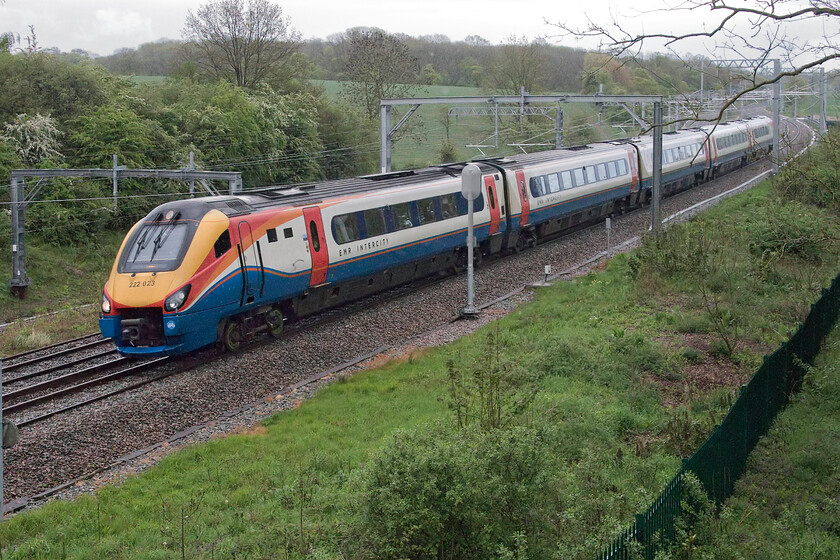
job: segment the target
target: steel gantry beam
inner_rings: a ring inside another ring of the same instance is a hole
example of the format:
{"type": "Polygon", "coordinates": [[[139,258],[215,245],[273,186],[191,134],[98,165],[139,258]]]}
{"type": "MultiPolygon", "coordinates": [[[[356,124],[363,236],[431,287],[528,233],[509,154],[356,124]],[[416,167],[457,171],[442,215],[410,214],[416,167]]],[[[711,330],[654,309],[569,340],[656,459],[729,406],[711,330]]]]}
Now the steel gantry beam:
{"type": "Polygon", "coordinates": [[[35,169],[15,170],[11,172],[11,181],[10,204],[12,227],[12,275],[9,285],[13,294],[21,298],[25,297],[27,287],[32,283],[26,272],[25,231],[25,210],[42,188],[45,179],[61,177],[102,178],[112,179],[116,182],[121,179],[132,178],[147,178],[176,180],[185,182],[193,180],[199,180],[211,194],[220,194],[209,184],[210,180],[228,181],[230,194],[236,194],[242,191],[242,180],[240,172],[225,172],[185,170],[139,169],[126,169],[115,165],[113,168],[66,169],[35,169]],[[38,177],[38,182],[26,192],[25,177],[38,177]]]}
{"type": "Polygon", "coordinates": [[[493,104],[493,108],[487,107],[485,115],[499,115],[499,104],[515,105],[518,112],[510,114],[522,115],[533,104],[544,104],[551,103],[557,105],[556,132],[556,144],[559,148],[562,137],[562,114],[561,103],[590,103],[622,106],[635,117],[629,107],[635,104],[652,103],[654,121],[652,125],[640,119],[636,119],[644,126],[650,126],[654,131],[653,156],[654,161],[653,188],[652,229],[657,230],[661,225],[660,210],[662,143],[662,110],[663,96],[637,95],[531,95],[523,92],[518,96],[460,97],[441,97],[385,99],[380,101],[381,160],[381,172],[386,173],[391,171],[391,145],[392,131],[390,121],[392,106],[409,105],[413,107],[393,130],[401,126],[420,105],[474,105],[479,103],[493,104]]]}
{"type": "MultiPolygon", "coordinates": [[[[488,104],[494,105],[480,110],[474,107],[464,109],[464,115],[495,115],[497,119],[500,114],[518,115],[535,114],[550,116],[549,111],[557,110],[556,125],[556,145],[560,146],[562,139],[562,114],[561,103],[595,103],[605,105],[623,105],[633,115],[629,108],[634,104],[662,102],[664,96],[636,95],[531,95],[523,91],[520,95],[512,96],[439,97],[382,99],[380,103],[380,165],[382,173],[391,172],[391,148],[393,135],[420,105],[465,105],[488,104]],[[406,105],[413,106],[395,127],[391,127],[391,107],[406,105]],[[556,104],[557,108],[534,108],[531,104],[556,104]]],[[[498,139],[498,123],[496,123],[496,133],[494,138],[498,139]]]]}

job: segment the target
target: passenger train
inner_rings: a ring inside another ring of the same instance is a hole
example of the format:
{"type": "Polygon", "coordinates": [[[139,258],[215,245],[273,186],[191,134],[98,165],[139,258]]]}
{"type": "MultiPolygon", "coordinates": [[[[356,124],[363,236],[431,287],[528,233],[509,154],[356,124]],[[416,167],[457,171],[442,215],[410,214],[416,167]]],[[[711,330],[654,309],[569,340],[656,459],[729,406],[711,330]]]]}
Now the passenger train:
{"type": "MultiPolygon", "coordinates": [[[[466,266],[467,202],[460,193],[462,162],[433,167],[295,186],[263,188],[235,196],[217,196],[168,202],[154,209],[129,231],[118,253],[102,296],[100,326],[104,337],[112,338],[121,354],[132,356],[180,355],[217,342],[233,352],[250,334],[262,331],[279,337],[286,319],[297,318],[422,277],[466,266]]],[[[649,136],[480,161],[482,194],[475,201],[476,258],[525,249],[559,232],[646,204],[651,199],[653,144],[649,136]]],[[[663,134],[662,195],[683,190],[770,153],[774,133],[771,118],[755,118],[663,134]]]]}

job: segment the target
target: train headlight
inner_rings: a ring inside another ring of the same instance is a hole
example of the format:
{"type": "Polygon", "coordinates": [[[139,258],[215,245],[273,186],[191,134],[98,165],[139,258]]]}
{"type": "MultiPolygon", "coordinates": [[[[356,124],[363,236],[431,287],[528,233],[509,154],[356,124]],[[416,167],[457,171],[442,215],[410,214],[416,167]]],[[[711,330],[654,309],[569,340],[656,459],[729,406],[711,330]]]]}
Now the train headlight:
{"type": "Polygon", "coordinates": [[[110,314],[111,310],[111,303],[107,296],[103,293],[101,303],[101,309],[102,313],[106,314],[110,314]]]}
{"type": "Polygon", "coordinates": [[[187,284],[166,298],[164,305],[164,310],[170,312],[175,311],[182,307],[189,295],[191,287],[191,285],[187,284]]]}

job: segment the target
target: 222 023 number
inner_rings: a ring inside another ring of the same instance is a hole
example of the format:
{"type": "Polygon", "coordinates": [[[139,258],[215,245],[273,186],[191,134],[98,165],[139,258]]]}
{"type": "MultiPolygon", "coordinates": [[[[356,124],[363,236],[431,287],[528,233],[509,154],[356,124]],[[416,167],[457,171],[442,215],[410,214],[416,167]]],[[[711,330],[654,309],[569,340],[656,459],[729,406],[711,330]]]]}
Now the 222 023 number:
{"type": "Polygon", "coordinates": [[[155,285],[155,279],[149,279],[151,280],[139,281],[130,281],[128,288],[145,287],[150,287],[155,285]]]}

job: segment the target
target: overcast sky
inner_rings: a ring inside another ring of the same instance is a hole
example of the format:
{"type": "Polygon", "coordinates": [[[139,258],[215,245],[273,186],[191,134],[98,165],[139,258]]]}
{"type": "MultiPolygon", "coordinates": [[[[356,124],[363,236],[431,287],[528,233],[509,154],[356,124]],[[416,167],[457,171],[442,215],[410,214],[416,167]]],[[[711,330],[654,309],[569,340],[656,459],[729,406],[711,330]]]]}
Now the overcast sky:
{"type": "MultiPolygon", "coordinates": [[[[306,38],[322,38],[355,26],[376,26],[391,32],[402,32],[413,36],[440,33],[458,41],[475,33],[497,44],[510,35],[525,36],[531,39],[556,33],[556,29],[545,21],[582,20],[578,4],[574,15],[569,13],[570,1],[538,0],[280,0],[280,4],[296,29],[306,38]]],[[[179,39],[188,10],[194,11],[206,1],[199,0],[6,0],[0,6],[0,32],[9,31],[25,36],[29,25],[34,25],[39,44],[43,48],[56,47],[66,52],[78,47],[105,56],[122,47],[132,47],[162,38],[179,39]]],[[[589,14],[603,20],[608,19],[612,3],[621,6],[629,3],[606,0],[590,0],[585,3],[589,14]]],[[[649,4],[658,5],[655,0],[643,0],[649,4]]],[[[570,41],[563,41],[571,46],[579,46],[570,41]]],[[[655,21],[649,21],[648,26],[655,25],[655,21]]]]}
{"type": "MultiPolygon", "coordinates": [[[[613,0],[589,0],[582,2],[545,0],[278,0],[294,26],[306,38],[322,38],[355,26],[376,26],[391,32],[399,32],[411,35],[443,34],[455,41],[476,34],[498,44],[511,35],[533,39],[557,34],[557,28],[545,23],[561,21],[583,23],[585,14],[600,23],[608,23],[612,14],[618,14],[623,24],[637,31],[685,31],[703,21],[704,12],[648,12],[680,0],[636,0],[632,2],[613,0]],[[628,6],[643,7],[647,12],[642,18],[628,6]]],[[[188,10],[194,11],[207,0],[0,0],[0,32],[11,31],[26,37],[29,25],[33,25],[41,48],[57,47],[66,52],[78,48],[105,56],[120,48],[133,47],[163,38],[179,39],[188,10]]],[[[802,37],[822,37],[824,21],[812,21],[799,28],[802,37]]],[[[681,46],[680,53],[710,54],[702,44],[694,43],[681,46]]],[[[549,41],[575,47],[595,48],[597,43],[577,43],[569,39],[549,41]]]]}

